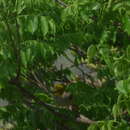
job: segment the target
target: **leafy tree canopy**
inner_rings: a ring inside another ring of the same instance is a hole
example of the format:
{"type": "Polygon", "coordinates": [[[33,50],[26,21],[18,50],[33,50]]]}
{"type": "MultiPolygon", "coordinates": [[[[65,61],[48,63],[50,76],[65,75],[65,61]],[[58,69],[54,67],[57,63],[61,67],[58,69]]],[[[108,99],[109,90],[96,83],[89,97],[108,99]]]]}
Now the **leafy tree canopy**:
{"type": "Polygon", "coordinates": [[[46,0],[0,0],[0,98],[5,99],[10,103],[6,106],[0,108],[0,119],[6,122],[11,122],[14,130],[41,130],[45,129],[52,130],[124,130],[130,130],[130,68],[130,47],[129,43],[130,39],[130,0],[46,0]],[[57,68],[55,64],[57,59],[62,56],[67,59],[71,65],[71,66],[64,67],[65,62],[57,68]]]}

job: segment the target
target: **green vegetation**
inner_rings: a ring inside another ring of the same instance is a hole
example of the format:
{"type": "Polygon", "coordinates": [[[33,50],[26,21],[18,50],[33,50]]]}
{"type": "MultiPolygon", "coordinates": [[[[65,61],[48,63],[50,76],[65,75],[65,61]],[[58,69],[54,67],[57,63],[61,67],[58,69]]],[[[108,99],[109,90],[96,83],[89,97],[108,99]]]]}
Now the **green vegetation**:
{"type": "Polygon", "coordinates": [[[14,130],[130,130],[130,0],[44,0],[0,0],[0,98],[9,101],[9,105],[0,108],[0,120],[7,122],[12,122],[14,130]],[[61,64],[60,68],[56,68],[55,62],[60,55],[65,57],[81,74],[72,73],[71,67],[65,68],[61,64]],[[68,49],[73,56],[73,60],[65,53],[68,49]],[[88,73],[83,71],[84,65],[92,71],[88,73]]]}

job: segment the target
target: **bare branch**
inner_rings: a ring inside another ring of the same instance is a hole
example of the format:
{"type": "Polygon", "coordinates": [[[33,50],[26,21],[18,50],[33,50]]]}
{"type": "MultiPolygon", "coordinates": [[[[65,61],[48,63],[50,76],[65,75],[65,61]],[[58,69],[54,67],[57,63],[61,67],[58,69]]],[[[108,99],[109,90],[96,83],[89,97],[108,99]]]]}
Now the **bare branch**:
{"type": "Polygon", "coordinates": [[[85,117],[85,116],[80,114],[79,117],[76,118],[76,121],[81,123],[88,124],[92,124],[97,122],[92,120],[91,120],[87,117],[85,117]]]}
{"type": "Polygon", "coordinates": [[[67,4],[60,0],[53,0],[56,2],[62,6],[65,7],[69,6],[67,4]]]}

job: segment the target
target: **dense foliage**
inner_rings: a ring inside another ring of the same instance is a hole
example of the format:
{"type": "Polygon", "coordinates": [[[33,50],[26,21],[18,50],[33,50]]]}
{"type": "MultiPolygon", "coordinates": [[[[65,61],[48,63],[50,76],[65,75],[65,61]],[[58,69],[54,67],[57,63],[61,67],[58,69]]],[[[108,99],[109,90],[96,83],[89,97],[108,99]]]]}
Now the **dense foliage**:
{"type": "Polygon", "coordinates": [[[34,130],[38,129],[43,130],[88,130],[130,130],[130,47],[129,43],[130,39],[130,0],[65,0],[61,1],[57,0],[0,0],[0,98],[5,99],[9,101],[9,105],[5,107],[0,107],[0,119],[6,122],[12,122],[14,130],[34,130]],[[93,79],[94,77],[83,72],[81,77],[71,73],[69,68],[63,68],[57,69],[54,64],[57,59],[60,55],[63,55],[71,61],[75,67],[82,71],[79,67],[79,65],[85,65],[90,67],[93,71],[97,73],[96,79],[93,79]],[[61,90],[69,93],[73,96],[70,105],[63,106],[57,103],[53,91],[56,81],[64,86],[64,90],[61,90]],[[75,58],[72,62],[64,51],[69,50],[75,58]],[[97,80],[101,84],[95,83],[97,80]],[[82,122],[82,117],[86,119],[82,122]]]}

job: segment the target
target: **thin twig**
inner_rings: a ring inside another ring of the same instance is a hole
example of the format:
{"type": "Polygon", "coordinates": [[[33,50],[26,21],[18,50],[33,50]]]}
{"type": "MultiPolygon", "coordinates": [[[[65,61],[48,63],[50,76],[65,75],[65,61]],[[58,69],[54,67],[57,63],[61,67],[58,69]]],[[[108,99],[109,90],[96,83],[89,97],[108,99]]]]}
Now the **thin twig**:
{"type": "Polygon", "coordinates": [[[51,105],[46,103],[43,101],[42,101],[38,98],[32,94],[24,88],[21,86],[21,82],[17,79],[14,79],[15,82],[11,81],[13,82],[8,82],[11,83],[16,86],[23,96],[27,97],[28,99],[33,100],[37,103],[35,104],[41,105],[52,113],[56,116],[57,116],[63,120],[63,121],[67,121],[68,120],[81,123],[81,122],[85,124],[89,124],[94,123],[96,122],[89,119],[89,118],[83,115],[81,117],[81,115],[79,112],[78,114],[75,118],[75,120],[69,117],[58,112],[55,107],[51,106],[51,105]]]}
{"type": "Polygon", "coordinates": [[[17,44],[16,42],[17,46],[17,62],[18,66],[17,71],[17,77],[19,77],[21,72],[21,44],[20,46],[21,39],[19,29],[19,25],[16,17],[15,23],[16,21],[15,25],[16,23],[16,32],[17,44]]]}
{"type": "Polygon", "coordinates": [[[86,52],[82,50],[75,45],[72,45],[69,49],[75,52],[80,56],[85,57],[86,56],[86,52]]]}
{"type": "Polygon", "coordinates": [[[39,88],[43,90],[43,92],[45,92],[47,94],[51,95],[49,91],[46,89],[48,87],[43,84],[41,85],[42,84],[38,84],[40,83],[38,82],[35,80],[34,80],[28,76],[27,76],[23,74],[21,74],[22,77],[30,83],[34,84],[35,85],[39,88]]]}
{"type": "MultiPolygon", "coordinates": [[[[24,100],[25,105],[33,110],[41,110],[41,109],[33,107],[32,104],[33,103],[28,102],[30,101],[24,100]]],[[[58,121],[58,124],[62,124],[60,125],[66,130],[72,130],[72,129],[68,127],[70,126],[68,126],[62,121],[58,121]]]]}
{"type": "Polygon", "coordinates": [[[37,83],[37,84],[41,89],[42,87],[47,94],[48,92],[48,91],[47,87],[44,86],[42,82],[38,79],[37,75],[32,71],[32,74],[34,78],[37,83]]]}
{"type": "Polygon", "coordinates": [[[62,6],[65,7],[69,6],[67,4],[60,0],[53,0],[56,2],[62,6]]]}

